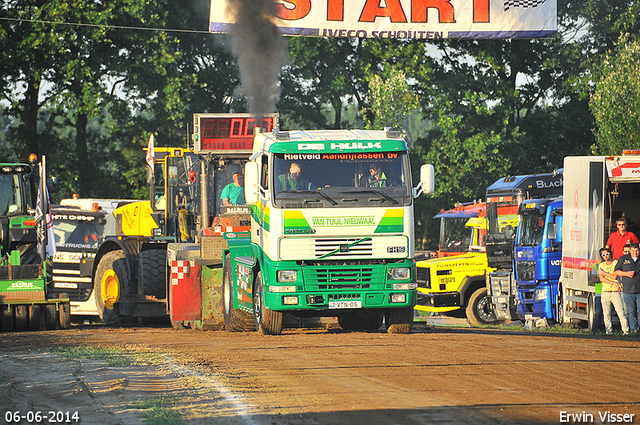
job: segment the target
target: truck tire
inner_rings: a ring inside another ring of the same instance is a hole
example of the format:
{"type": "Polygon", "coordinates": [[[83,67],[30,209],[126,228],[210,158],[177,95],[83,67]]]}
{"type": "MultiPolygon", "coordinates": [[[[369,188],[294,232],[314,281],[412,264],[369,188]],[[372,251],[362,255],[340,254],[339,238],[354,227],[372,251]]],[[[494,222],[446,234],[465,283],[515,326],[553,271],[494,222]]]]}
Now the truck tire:
{"type": "Polygon", "coordinates": [[[42,306],[38,304],[28,306],[29,320],[29,330],[33,331],[37,331],[41,329],[42,313],[42,306]]]}
{"type": "Polygon", "coordinates": [[[261,271],[257,274],[254,286],[254,301],[255,323],[256,330],[263,335],[279,335],[282,333],[283,325],[283,313],[271,310],[264,305],[264,286],[262,282],[262,276],[261,271]]]}
{"type": "Polygon", "coordinates": [[[143,294],[153,296],[157,299],[166,299],[167,271],[167,254],[166,250],[152,249],[140,253],[139,261],[140,267],[140,276],[143,294]]]}
{"type": "Polygon", "coordinates": [[[114,309],[114,303],[118,301],[122,295],[129,293],[129,284],[130,282],[128,269],[125,263],[125,254],[121,251],[110,251],[101,258],[96,270],[94,281],[94,286],[96,305],[101,320],[106,324],[112,324],[116,323],[121,319],[116,313],[114,309]]]}
{"type": "Polygon", "coordinates": [[[466,309],[466,315],[469,322],[474,326],[480,326],[495,323],[497,322],[495,315],[493,311],[490,298],[487,294],[487,290],[483,287],[476,290],[469,299],[466,309]]]}
{"type": "Polygon", "coordinates": [[[56,304],[50,303],[45,306],[45,326],[47,330],[54,330],[58,328],[59,323],[58,314],[58,310],[56,304]]]}
{"type": "Polygon", "coordinates": [[[411,306],[406,308],[396,308],[388,309],[385,314],[385,318],[387,330],[387,333],[396,334],[410,334],[412,329],[413,322],[414,310],[411,306]]]}
{"type": "MultiPolygon", "coordinates": [[[[70,329],[70,302],[60,302],[58,310],[59,315],[58,317],[59,321],[60,329],[70,329]]],[[[60,298],[69,298],[69,294],[67,293],[60,294],[60,298]]]]}
{"type": "Polygon", "coordinates": [[[378,311],[358,311],[343,314],[338,316],[338,323],[343,330],[350,331],[373,331],[377,330],[382,326],[384,319],[384,312],[378,311]]]}
{"type": "Polygon", "coordinates": [[[231,260],[229,255],[227,255],[224,261],[223,274],[223,296],[224,310],[223,314],[225,327],[227,331],[234,332],[255,331],[255,316],[244,311],[234,308],[233,297],[233,286],[231,264],[231,260]]]}
{"type": "Polygon", "coordinates": [[[12,305],[0,305],[0,330],[7,332],[13,331],[14,327],[14,310],[12,305]]]}
{"type": "Polygon", "coordinates": [[[28,305],[17,305],[13,308],[15,309],[14,328],[15,331],[26,331],[28,328],[28,305]]]}

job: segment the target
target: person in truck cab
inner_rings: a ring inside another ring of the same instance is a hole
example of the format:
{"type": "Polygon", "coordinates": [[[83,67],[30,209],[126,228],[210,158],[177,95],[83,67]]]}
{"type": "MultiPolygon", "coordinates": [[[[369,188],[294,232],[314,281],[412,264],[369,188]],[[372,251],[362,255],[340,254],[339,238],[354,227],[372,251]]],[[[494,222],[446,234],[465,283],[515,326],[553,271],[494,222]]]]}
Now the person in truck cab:
{"type": "Polygon", "coordinates": [[[242,205],[246,204],[244,192],[244,175],[241,173],[234,173],[232,179],[233,177],[233,182],[227,185],[223,190],[221,196],[222,201],[224,206],[235,205],[242,205]]]}
{"type": "Polygon", "coordinates": [[[617,260],[621,256],[623,255],[623,248],[626,244],[630,244],[631,242],[640,243],[640,241],[634,233],[627,231],[627,223],[625,217],[622,217],[617,220],[616,224],[617,230],[609,236],[608,241],[607,239],[606,247],[611,249],[613,253],[613,259],[617,260]]]}
{"type": "Polygon", "coordinates": [[[376,164],[371,164],[369,168],[369,172],[370,174],[367,179],[367,187],[387,187],[387,179],[386,175],[382,171],[380,165],[376,164]]]}
{"type": "Polygon", "coordinates": [[[302,170],[300,164],[293,162],[290,166],[289,173],[280,175],[276,180],[276,192],[294,190],[312,190],[313,186],[311,182],[302,176],[302,170]]]}
{"type": "Polygon", "coordinates": [[[622,290],[624,299],[626,316],[629,323],[629,328],[631,332],[638,332],[639,329],[638,318],[640,310],[640,249],[638,243],[634,242],[630,244],[630,253],[619,258],[615,268],[615,275],[621,277],[622,290]]]}

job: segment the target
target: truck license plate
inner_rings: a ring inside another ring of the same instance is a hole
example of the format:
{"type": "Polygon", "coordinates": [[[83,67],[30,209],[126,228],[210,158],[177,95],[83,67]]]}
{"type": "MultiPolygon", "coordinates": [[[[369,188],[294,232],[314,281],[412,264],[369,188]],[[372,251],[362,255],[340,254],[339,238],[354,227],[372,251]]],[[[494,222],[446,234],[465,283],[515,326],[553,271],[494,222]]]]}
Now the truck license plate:
{"type": "Polygon", "coordinates": [[[330,301],[328,307],[330,309],[349,309],[362,308],[362,301],[360,300],[352,300],[348,301],[330,301]]]}

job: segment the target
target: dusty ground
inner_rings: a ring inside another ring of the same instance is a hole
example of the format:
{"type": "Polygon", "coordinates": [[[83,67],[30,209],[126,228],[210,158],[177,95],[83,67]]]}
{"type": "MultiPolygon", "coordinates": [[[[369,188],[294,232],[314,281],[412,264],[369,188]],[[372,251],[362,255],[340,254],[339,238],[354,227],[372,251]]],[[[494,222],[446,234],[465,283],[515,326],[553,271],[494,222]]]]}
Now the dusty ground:
{"type": "Polygon", "coordinates": [[[0,334],[0,424],[8,411],[78,412],[82,424],[135,424],[147,421],[145,401],[163,399],[174,416],[165,423],[211,424],[321,425],[428,424],[521,424],[601,423],[600,413],[630,414],[634,423],[640,423],[640,340],[634,339],[457,328],[420,328],[410,335],[389,335],[385,333],[347,333],[337,330],[287,330],[282,336],[262,336],[254,333],[232,334],[221,331],[176,330],[166,327],[138,327],[112,328],[96,325],[75,327],[71,330],[0,334]],[[69,359],[56,354],[58,347],[107,347],[150,354],[137,366],[108,366],[101,360],[69,359]],[[569,414],[583,414],[582,420],[569,414]]]}

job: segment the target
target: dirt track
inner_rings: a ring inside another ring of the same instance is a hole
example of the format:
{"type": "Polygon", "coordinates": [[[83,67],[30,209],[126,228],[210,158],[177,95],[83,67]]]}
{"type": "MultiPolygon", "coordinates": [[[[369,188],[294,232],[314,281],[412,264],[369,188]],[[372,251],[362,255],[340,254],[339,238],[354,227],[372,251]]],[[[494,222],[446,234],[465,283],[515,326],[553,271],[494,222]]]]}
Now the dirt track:
{"type": "Polygon", "coordinates": [[[548,424],[579,423],[600,423],[599,413],[633,414],[633,423],[640,423],[640,340],[633,339],[454,328],[419,329],[411,335],[391,335],[384,333],[347,333],[337,330],[286,330],[284,335],[267,337],[253,333],[231,334],[220,331],[180,331],[167,328],[82,326],[66,331],[0,334],[0,424],[6,411],[78,411],[82,424],[140,424],[146,411],[139,401],[165,397],[184,424],[363,424],[548,424]],[[51,354],[56,346],[93,346],[97,345],[153,353],[152,366],[108,367],[101,360],[69,359],[51,354]],[[586,420],[575,420],[567,415],[586,413],[586,420]]]}

